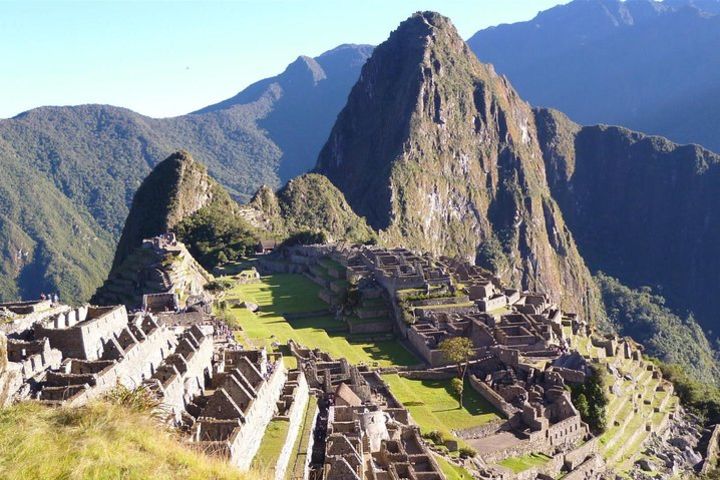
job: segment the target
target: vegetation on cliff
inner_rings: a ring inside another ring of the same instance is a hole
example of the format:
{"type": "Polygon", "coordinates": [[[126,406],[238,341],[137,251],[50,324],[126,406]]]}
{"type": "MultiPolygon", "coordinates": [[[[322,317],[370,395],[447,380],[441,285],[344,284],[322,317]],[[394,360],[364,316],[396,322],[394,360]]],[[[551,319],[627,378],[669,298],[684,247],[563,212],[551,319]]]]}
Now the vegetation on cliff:
{"type": "Polygon", "coordinates": [[[683,320],[666,307],[664,297],[653,293],[649,287],[631,289],[623,285],[619,281],[600,272],[596,276],[610,321],[621,334],[629,336],[643,345],[648,354],[670,364],[678,364],[694,378],[702,382],[715,384],[720,376],[720,367],[713,348],[700,327],[690,314],[683,320]]]}
{"type": "Polygon", "coordinates": [[[375,241],[375,232],[350,209],[341,192],[324,177],[316,174],[303,175],[291,181],[276,193],[264,186],[260,188],[248,205],[239,206],[222,187],[210,177],[205,167],[191,157],[189,153],[182,151],[174,154],[158,165],[144,181],[136,193],[116,253],[113,271],[119,268],[130,254],[141,245],[142,239],[172,231],[201,265],[209,270],[228,261],[236,261],[253,253],[259,240],[269,238],[279,240],[288,239],[294,241],[343,241],[361,243],[375,241]]]}
{"type": "Polygon", "coordinates": [[[716,385],[703,382],[697,380],[694,375],[689,375],[686,369],[681,366],[658,362],[664,377],[673,383],[675,389],[675,393],[679,398],[683,405],[701,416],[706,422],[709,425],[720,423],[720,389],[716,385]]]}
{"type": "Polygon", "coordinates": [[[0,140],[0,163],[2,167],[0,178],[0,299],[38,298],[41,293],[59,292],[60,297],[69,300],[88,297],[101,282],[112,258],[112,237],[103,231],[97,220],[86,210],[80,210],[51,182],[38,173],[34,166],[27,164],[0,140]]]}
{"type": "MultiPolygon", "coordinates": [[[[192,158],[188,152],[181,151],[173,154],[154,168],[135,193],[130,211],[117,247],[112,267],[117,268],[131,252],[142,244],[142,240],[173,230],[182,222],[205,207],[214,212],[223,212],[229,219],[237,214],[237,205],[220,185],[208,175],[206,167],[192,158]]],[[[196,226],[203,226],[204,222],[198,221],[196,226]]],[[[183,231],[189,233],[189,225],[183,231]]]]}
{"type": "Polygon", "coordinates": [[[300,176],[290,181],[276,193],[266,187],[262,187],[244,210],[245,215],[252,219],[253,225],[283,239],[287,239],[293,242],[305,243],[313,238],[317,240],[336,242],[365,243],[376,241],[377,235],[367,224],[365,220],[354,213],[345,199],[343,193],[339,190],[324,176],[310,173],[300,176]]]}
{"type": "Polygon", "coordinates": [[[677,145],[663,138],[649,136],[622,128],[605,126],[581,127],[559,112],[539,109],[535,111],[548,182],[578,245],[579,250],[592,271],[602,271],[633,288],[651,284],[666,298],[668,307],[683,316],[692,311],[697,321],[712,339],[720,307],[720,285],[717,281],[717,273],[720,269],[720,210],[716,208],[720,193],[720,156],[695,145],[677,145]]]}
{"type": "Polygon", "coordinates": [[[190,252],[204,268],[210,270],[216,266],[231,261],[237,261],[254,253],[256,246],[260,239],[258,232],[241,217],[228,214],[227,210],[219,208],[215,205],[211,205],[202,208],[178,224],[174,230],[180,240],[187,245],[190,252]]]}
{"type": "Polygon", "coordinates": [[[375,232],[367,225],[366,221],[355,214],[346,201],[343,194],[324,176],[316,174],[306,174],[290,181],[278,191],[277,195],[281,216],[284,220],[286,231],[295,232],[306,230],[326,232],[330,241],[355,243],[366,243],[372,241],[376,238],[375,232]]]}

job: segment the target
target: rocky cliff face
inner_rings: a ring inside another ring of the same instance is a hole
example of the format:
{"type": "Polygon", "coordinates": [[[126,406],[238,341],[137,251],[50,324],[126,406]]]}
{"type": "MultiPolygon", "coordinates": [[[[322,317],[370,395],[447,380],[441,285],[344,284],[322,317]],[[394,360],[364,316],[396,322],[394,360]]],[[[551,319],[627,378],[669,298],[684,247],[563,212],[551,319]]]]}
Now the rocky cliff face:
{"type": "Polygon", "coordinates": [[[158,165],[143,182],[135,194],[113,261],[113,269],[117,268],[133,250],[141,245],[144,238],[149,238],[170,231],[184,219],[189,217],[202,208],[215,203],[222,204],[230,216],[238,207],[223,188],[209,176],[204,165],[197,162],[187,152],[181,151],[173,154],[158,165]]]}
{"type": "Polygon", "coordinates": [[[580,251],[593,270],[603,270],[631,286],[660,286],[659,291],[678,312],[692,311],[704,329],[716,331],[717,312],[720,307],[720,211],[716,208],[720,193],[720,156],[695,145],[678,145],[660,137],[648,136],[622,128],[605,126],[580,127],[559,112],[541,109],[535,112],[549,184],[579,245],[580,251]]]}
{"type": "Polygon", "coordinates": [[[459,255],[492,267],[507,281],[547,292],[563,301],[564,307],[593,316],[599,301],[593,283],[547,184],[542,153],[531,108],[521,100],[507,81],[477,60],[447,18],[429,12],[416,14],[400,25],[383,44],[377,47],[365,66],[320,155],[316,171],[324,174],[344,193],[351,207],[381,233],[382,240],[389,244],[400,244],[438,254],[459,255]]]}

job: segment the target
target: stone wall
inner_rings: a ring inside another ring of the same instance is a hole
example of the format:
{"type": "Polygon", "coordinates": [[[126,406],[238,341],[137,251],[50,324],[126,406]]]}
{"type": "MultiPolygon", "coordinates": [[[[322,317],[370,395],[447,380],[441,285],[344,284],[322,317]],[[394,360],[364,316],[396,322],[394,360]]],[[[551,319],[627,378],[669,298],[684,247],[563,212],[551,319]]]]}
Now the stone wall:
{"type": "Polygon", "coordinates": [[[275,363],[276,368],[258,392],[257,396],[245,412],[245,423],[237,431],[231,442],[231,463],[243,471],[247,471],[250,467],[252,461],[259,448],[267,426],[275,413],[275,406],[280,396],[287,377],[287,371],[281,358],[275,363]]]}
{"type": "Polygon", "coordinates": [[[466,295],[459,295],[461,296],[443,297],[431,298],[425,299],[408,301],[408,304],[412,307],[435,306],[446,305],[450,305],[462,303],[466,303],[470,302],[470,298],[466,295]]]}
{"type": "Polygon", "coordinates": [[[16,364],[8,361],[7,356],[7,340],[4,334],[0,332],[0,408],[9,405],[14,394],[19,390],[22,385],[23,380],[20,367],[16,364]]]}
{"type": "Polygon", "coordinates": [[[62,351],[65,358],[74,358],[88,360],[95,360],[101,357],[103,353],[103,346],[107,341],[120,333],[128,324],[127,312],[124,306],[103,308],[91,307],[86,309],[82,308],[57,315],[53,318],[43,321],[35,326],[35,337],[39,339],[45,337],[49,339],[51,347],[62,351]]]}
{"type": "Polygon", "coordinates": [[[213,339],[212,335],[202,331],[200,327],[196,326],[184,332],[174,353],[166,357],[162,364],[155,372],[152,378],[144,383],[152,388],[156,388],[162,400],[163,408],[171,412],[175,420],[178,421],[188,402],[195,396],[203,393],[205,377],[210,375],[212,371],[213,347],[213,339]]]}
{"type": "Polygon", "coordinates": [[[124,357],[116,363],[102,371],[97,377],[96,385],[69,399],[68,406],[81,406],[93,399],[98,398],[120,384],[130,389],[135,389],[141,385],[145,379],[150,377],[170,351],[169,345],[174,345],[176,339],[174,334],[167,329],[160,327],[149,333],[144,341],[140,342],[126,352],[124,357]]]}
{"type": "Polygon", "coordinates": [[[489,403],[498,410],[503,417],[507,419],[511,418],[517,411],[517,409],[507,402],[490,387],[479,379],[474,374],[469,376],[470,385],[489,403]]]}
{"type": "Polygon", "coordinates": [[[593,438],[579,446],[579,447],[565,454],[564,464],[569,470],[573,470],[583,463],[584,463],[587,458],[598,453],[599,449],[598,445],[599,441],[599,437],[593,437],[593,438]]]}
{"type": "Polygon", "coordinates": [[[55,369],[59,367],[62,361],[62,354],[59,350],[51,348],[47,337],[40,340],[34,341],[7,340],[7,358],[12,365],[17,365],[20,369],[22,375],[23,381],[25,381],[48,369],[55,369]]]}
{"type": "Polygon", "coordinates": [[[585,383],[585,372],[577,370],[554,366],[551,371],[557,372],[563,379],[567,383],[585,383]]]}
{"type": "Polygon", "coordinates": [[[598,453],[594,454],[574,470],[565,476],[563,480],[594,480],[598,478],[600,473],[605,470],[605,463],[601,456],[598,453]]]}
{"type": "Polygon", "coordinates": [[[274,476],[275,480],[284,480],[289,461],[293,452],[293,447],[302,427],[305,414],[309,399],[309,388],[305,376],[300,371],[297,380],[297,385],[294,391],[294,400],[287,415],[289,423],[287,437],[279,455],[274,470],[274,476]]]}
{"type": "Polygon", "coordinates": [[[406,371],[400,371],[399,376],[410,379],[417,380],[445,380],[454,378],[457,374],[457,372],[453,370],[410,370],[406,371]]]}
{"type": "Polygon", "coordinates": [[[433,350],[429,348],[425,341],[425,337],[419,334],[416,330],[405,326],[406,330],[406,335],[408,340],[414,349],[426,363],[433,367],[439,366],[446,362],[442,353],[440,350],[433,350]]]}
{"type": "Polygon", "coordinates": [[[352,334],[365,334],[386,333],[390,333],[393,331],[393,327],[389,320],[381,320],[376,322],[361,322],[349,323],[349,332],[352,334]]]}
{"type": "Polygon", "coordinates": [[[28,330],[37,322],[48,317],[71,310],[70,306],[62,305],[57,305],[59,306],[48,308],[50,309],[36,311],[25,315],[21,315],[12,319],[12,321],[0,325],[0,332],[3,332],[7,335],[14,333],[21,333],[28,330]]]}

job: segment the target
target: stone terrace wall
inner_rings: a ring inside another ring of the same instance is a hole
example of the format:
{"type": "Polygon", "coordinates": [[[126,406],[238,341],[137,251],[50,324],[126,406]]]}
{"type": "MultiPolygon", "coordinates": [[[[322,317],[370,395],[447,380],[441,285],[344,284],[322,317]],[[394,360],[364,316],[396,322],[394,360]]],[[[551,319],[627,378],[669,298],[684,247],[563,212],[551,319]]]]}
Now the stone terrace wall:
{"type": "Polygon", "coordinates": [[[431,350],[425,342],[425,338],[412,328],[406,328],[406,337],[412,346],[425,362],[434,367],[439,366],[446,362],[442,353],[440,350],[431,350]]]}
{"type": "Polygon", "coordinates": [[[120,333],[128,325],[128,315],[124,306],[119,306],[100,309],[91,307],[87,310],[88,319],[84,319],[84,313],[82,309],[60,314],[35,326],[35,338],[49,338],[51,347],[62,351],[65,358],[75,358],[87,360],[96,360],[102,356],[104,343],[120,333]]]}
{"type": "Polygon", "coordinates": [[[41,310],[25,315],[13,318],[11,322],[0,325],[0,332],[4,332],[5,334],[20,333],[24,332],[31,328],[35,323],[41,320],[57,314],[66,312],[71,310],[70,306],[62,305],[50,308],[46,310],[41,310]]]}
{"type": "Polygon", "coordinates": [[[283,480],[292,454],[296,439],[301,429],[309,399],[309,388],[305,377],[303,373],[299,372],[296,388],[294,392],[295,397],[287,416],[289,422],[289,426],[287,436],[275,466],[275,480],[283,480]]]}
{"type": "Polygon", "coordinates": [[[594,454],[577,468],[565,476],[563,480],[594,480],[599,477],[599,473],[605,471],[605,463],[601,456],[598,453],[594,454]]]}
{"type": "Polygon", "coordinates": [[[146,384],[156,386],[161,394],[163,406],[170,409],[173,413],[176,420],[180,420],[180,416],[184,410],[187,402],[195,396],[201,394],[204,389],[204,379],[206,372],[209,376],[212,372],[213,346],[213,335],[207,335],[197,326],[186,331],[181,338],[174,354],[167,356],[163,363],[156,371],[152,379],[147,381],[146,384]]]}
{"type": "Polygon", "coordinates": [[[399,376],[410,379],[417,380],[445,380],[454,378],[457,374],[456,371],[450,370],[410,370],[406,371],[400,371],[399,376]]]}
{"type": "Polygon", "coordinates": [[[149,378],[163,360],[163,352],[168,352],[168,345],[174,345],[176,340],[175,336],[170,330],[163,328],[157,328],[149,333],[144,341],[138,343],[125,353],[124,357],[115,364],[98,375],[97,384],[93,387],[72,398],[68,404],[70,406],[79,406],[106,393],[120,384],[130,389],[134,389],[140,386],[145,378],[149,378]]]}
{"type": "Polygon", "coordinates": [[[0,332],[0,408],[8,405],[11,401],[13,396],[22,385],[23,381],[21,370],[18,365],[8,361],[7,356],[7,340],[4,334],[0,332]]]}
{"type": "Polygon", "coordinates": [[[598,445],[599,437],[594,437],[577,448],[569,452],[565,456],[565,465],[568,469],[573,470],[583,463],[590,456],[598,453],[599,449],[598,445]]]}

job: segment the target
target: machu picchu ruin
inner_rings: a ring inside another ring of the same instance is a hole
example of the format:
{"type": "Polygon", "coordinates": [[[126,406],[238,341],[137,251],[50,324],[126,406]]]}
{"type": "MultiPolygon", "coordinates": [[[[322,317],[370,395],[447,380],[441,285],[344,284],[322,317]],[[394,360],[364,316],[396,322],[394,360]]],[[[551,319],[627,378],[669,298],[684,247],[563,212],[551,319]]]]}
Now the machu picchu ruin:
{"type": "MultiPolygon", "coordinates": [[[[218,82],[229,73],[249,86],[232,97],[186,114],[158,118],[107,105],[43,107],[0,120],[0,399],[0,480],[717,480],[720,474],[720,344],[715,323],[720,218],[715,210],[720,156],[698,145],[684,145],[614,125],[630,119],[656,132],[701,123],[716,128],[712,61],[720,29],[720,0],[575,0],[553,4],[530,21],[491,26],[464,40],[470,14],[459,25],[433,11],[415,11],[386,36],[372,3],[285,6],[280,29],[257,22],[278,8],[252,1],[223,3],[225,26],[212,18],[215,2],[151,5],[124,5],[102,19],[103,4],[71,16],[76,5],[45,6],[31,38],[11,12],[37,15],[37,6],[8,5],[8,25],[30,56],[40,49],[66,62],[44,75],[10,54],[12,93],[50,79],[68,92],[101,75],[114,91],[142,98],[141,83],[162,80],[151,100],[164,108],[182,108],[160,95],[191,86],[188,102],[208,93],[198,72],[213,62],[218,82]],[[372,39],[372,45],[345,43],[316,57],[301,55],[278,75],[247,84],[267,42],[316,49],[335,35],[372,39]],[[569,83],[589,72],[604,80],[582,82],[582,100],[604,124],[580,126],[555,108],[578,101],[569,83]],[[244,39],[241,62],[219,62],[229,33],[244,39]],[[103,48],[125,55],[123,61],[103,62],[103,48]],[[91,63],[66,55],[92,47],[91,63]],[[704,53],[704,63],[685,62],[689,49],[704,53]],[[622,103],[631,116],[613,117],[613,101],[622,103]],[[132,27],[119,44],[111,26],[132,27]],[[82,37],[84,20],[92,20],[93,38],[82,37]],[[535,103],[540,90],[555,101],[535,103]],[[328,20],[345,26],[324,31],[328,20]],[[209,44],[215,53],[197,59],[209,44]]],[[[455,2],[446,8],[492,19],[496,9],[513,19],[536,2],[455,2]]],[[[382,14],[396,15],[406,7],[386,3],[382,14]]]]}
{"type": "MultiPolygon", "coordinates": [[[[5,404],[32,398],[51,406],[81,406],[107,395],[113,388],[146,389],[162,404],[166,424],[181,428],[186,444],[245,471],[262,467],[275,479],[434,479],[470,477],[482,479],[599,478],[609,472],[634,472],[640,464],[661,462],[662,452],[647,450],[683,420],[683,408],[658,367],[643,358],[642,347],[630,339],[600,333],[578,315],[563,311],[547,294],[506,287],[493,273],[461,260],[416,253],[406,249],[334,244],[281,246],[213,279],[226,288],[210,292],[200,283],[180,302],[189,285],[183,276],[168,276],[170,283],[162,288],[139,285],[131,312],[125,305],[72,307],[45,300],[2,304],[5,360],[2,378],[5,404]],[[468,339],[469,347],[461,378],[466,387],[458,397],[449,386],[458,378],[458,366],[448,359],[443,343],[454,338],[468,339]],[[594,382],[602,389],[604,425],[599,429],[576,393],[594,382]],[[264,287],[275,278],[296,284],[300,296],[280,294],[282,300],[241,293],[264,287]],[[466,401],[473,406],[438,410],[410,397],[418,387],[429,396],[443,392],[443,402],[466,401]],[[273,315],[271,330],[253,330],[264,315],[273,315]],[[456,410],[464,421],[443,420],[439,412],[456,410]],[[276,329],[279,322],[289,327],[285,337],[276,329]],[[333,342],[349,342],[347,349],[333,342]]],[[[177,248],[173,235],[165,235],[146,241],[142,248],[177,248]]],[[[675,467],[691,471],[696,465],[676,461],[675,467]]]]}

